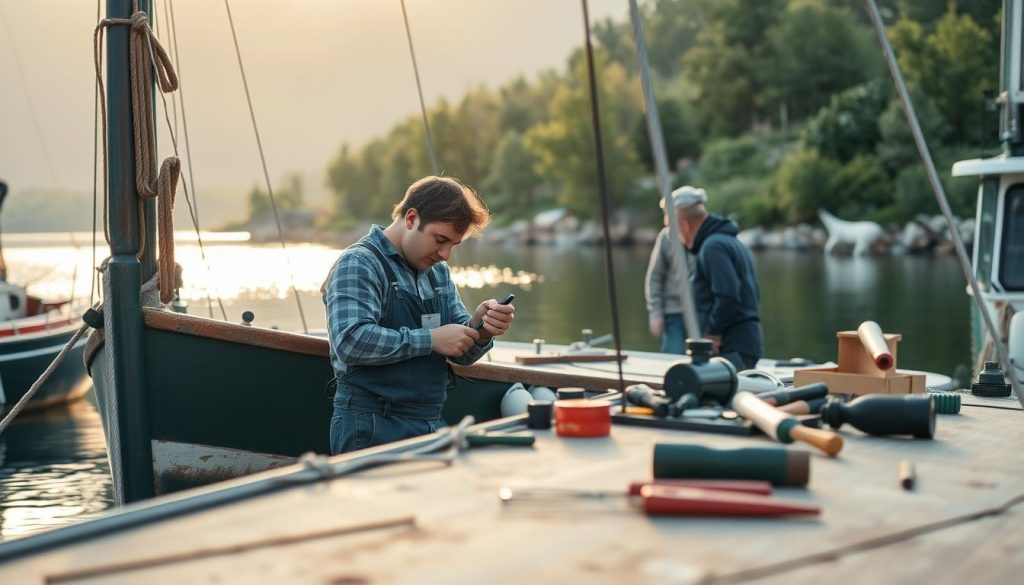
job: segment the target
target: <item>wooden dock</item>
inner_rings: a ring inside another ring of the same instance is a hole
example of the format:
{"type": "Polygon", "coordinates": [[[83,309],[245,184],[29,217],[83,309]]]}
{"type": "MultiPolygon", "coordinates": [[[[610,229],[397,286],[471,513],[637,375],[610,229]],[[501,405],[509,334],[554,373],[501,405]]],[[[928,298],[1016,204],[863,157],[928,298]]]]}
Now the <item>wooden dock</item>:
{"type": "MultiPolygon", "coordinates": [[[[733,583],[754,581],[796,583],[1016,583],[1024,572],[1024,418],[1015,400],[977,399],[966,395],[961,415],[939,415],[935,440],[875,438],[844,428],[845,450],[834,460],[813,452],[808,489],[776,488],[776,498],[821,506],[822,516],[810,519],[649,518],[615,500],[538,505],[526,503],[501,504],[498,488],[552,487],[623,490],[629,481],[651,478],[653,445],[660,442],[689,443],[721,447],[770,446],[765,436],[742,437],[615,426],[608,438],[568,439],[540,430],[533,448],[491,447],[463,451],[452,464],[412,463],[379,468],[336,479],[283,489],[266,495],[34,553],[5,558],[3,548],[20,546],[17,541],[0,546],[0,582],[7,583],[507,583],[733,583]],[[900,488],[896,468],[902,458],[915,463],[918,480],[914,492],[900,488]]],[[[201,497],[219,489],[216,485],[128,509],[124,514],[140,516],[168,502],[201,497]]],[[[283,482],[307,468],[294,466],[227,483],[283,482]]],[[[330,460],[339,463],[394,449],[386,446],[330,460]]]]}

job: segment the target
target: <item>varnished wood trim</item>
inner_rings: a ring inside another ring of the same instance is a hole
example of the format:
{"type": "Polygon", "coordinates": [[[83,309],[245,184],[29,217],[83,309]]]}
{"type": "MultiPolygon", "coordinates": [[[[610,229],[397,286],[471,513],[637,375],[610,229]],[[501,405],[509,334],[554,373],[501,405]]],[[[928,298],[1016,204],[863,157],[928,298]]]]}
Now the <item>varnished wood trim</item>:
{"type": "Polygon", "coordinates": [[[571,364],[577,362],[604,362],[615,361],[618,359],[624,360],[628,357],[625,353],[618,357],[614,354],[602,355],[583,355],[561,354],[559,355],[519,355],[515,356],[516,363],[526,365],[554,364],[561,363],[571,364]]]}
{"type": "MultiPolygon", "coordinates": [[[[610,389],[616,389],[618,382],[617,377],[608,375],[582,375],[576,372],[541,370],[525,366],[518,366],[510,364],[481,361],[469,366],[452,364],[453,371],[458,375],[464,377],[511,383],[518,382],[528,385],[540,385],[554,388],[563,387],[581,387],[594,392],[604,392],[610,389]]],[[[627,375],[624,380],[626,385],[644,383],[654,388],[661,388],[661,384],[653,382],[649,377],[645,379],[634,379],[627,375]]]]}
{"type": "Polygon", "coordinates": [[[151,308],[143,308],[145,325],[152,328],[181,334],[220,340],[224,341],[321,357],[329,357],[329,345],[327,339],[313,336],[213,320],[208,318],[151,308]]]}

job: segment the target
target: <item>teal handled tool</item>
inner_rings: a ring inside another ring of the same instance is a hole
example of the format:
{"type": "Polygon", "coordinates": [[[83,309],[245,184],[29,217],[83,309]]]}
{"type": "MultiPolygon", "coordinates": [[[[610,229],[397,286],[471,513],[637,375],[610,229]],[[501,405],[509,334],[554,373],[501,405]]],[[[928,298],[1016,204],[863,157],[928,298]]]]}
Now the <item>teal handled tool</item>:
{"type": "Polygon", "coordinates": [[[480,447],[500,445],[509,446],[532,446],[535,442],[535,436],[529,432],[502,433],[494,432],[486,432],[466,435],[467,444],[471,447],[480,447]]]}
{"type": "Polygon", "coordinates": [[[715,448],[692,444],[659,443],[654,446],[653,461],[653,476],[658,479],[708,479],[731,480],[758,480],[767,481],[777,486],[807,486],[810,474],[810,455],[807,451],[789,450],[779,447],[756,447],[732,449],[715,448]]]}

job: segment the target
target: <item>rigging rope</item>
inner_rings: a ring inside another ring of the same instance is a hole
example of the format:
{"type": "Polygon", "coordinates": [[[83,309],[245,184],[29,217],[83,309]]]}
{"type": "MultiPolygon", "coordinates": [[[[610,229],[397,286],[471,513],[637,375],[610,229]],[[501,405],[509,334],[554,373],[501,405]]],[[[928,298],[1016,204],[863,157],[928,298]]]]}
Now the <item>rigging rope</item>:
{"type": "MultiPolygon", "coordinates": [[[[229,0],[224,0],[225,7],[233,40],[249,111],[262,166],[263,173],[277,229],[282,250],[286,250],[281,224],[277,207],[267,168],[266,160],[256,121],[254,110],[245,72],[234,23],[230,7],[229,0]]],[[[294,283],[294,276],[288,256],[286,251],[284,258],[288,269],[291,289],[297,305],[304,332],[308,335],[309,331],[300,299],[294,283]]]]}
{"type": "MultiPolygon", "coordinates": [[[[173,200],[180,172],[180,160],[176,157],[169,157],[162,162],[159,173],[156,172],[156,150],[152,87],[152,71],[156,70],[161,90],[166,93],[177,89],[177,79],[165,50],[154,37],[145,12],[137,11],[128,19],[102,19],[94,31],[94,54],[98,92],[100,96],[104,160],[104,232],[109,244],[109,228],[106,211],[106,196],[108,185],[106,142],[107,132],[106,97],[101,78],[102,38],[104,31],[111,26],[129,26],[131,95],[136,162],[136,188],[141,199],[158,197],[160,298],[162,303],[167,304],[173,299],[175,287],[179,286],[174,259],[173,226],[173,200]]],[[[139,247],[135,256],[141,257],[145,248],[145,208],[139,205],[139,247]]]]}
{"type": "MultiPolygon", "coordinates": [[[[184,94],[179,74],[178,92],[181,96],[182,118],[188,164],[186,168],[188,173],[189,187],[183,184],[182,187],[189,213],[189,217],[195,231],[200,252],[200,256],[207,274],[207,280],[210,281],[210,266],[207,258],[199,224],[198,211],[198,195],[194,187],[187,122],[185,111],[184,94]],[[189,195],[190,186],[192,190],[192,198],[189,195]]],[[[172,124],[168,116],[167,102],[164,94],[160,94],[164,108],[165,118],[175,155],[180,157],[177,135],[177,123],[172,124]]],[[[176,29],[173,25],[173,7],[172,5],[169,20],[172,24],[167,25],[168,34],[172,39],[175,66],[175,70],[180,72],[176,39],[176,29]]],[[[213,302],[207,286],[206,293],[209,317],[213,319],[213,302]]],[[[227,317],[222,300],[219,295],[215,295],[222,317],[226,321],[227,317]]],[[[177,102],[172,93],[172,108],[177,119],[177,102]]],[[[167,9],[167,0],[163,4],[167,9]]]]}
{"type": "Polygon", "coordinates": [[[0,436],[12,422],[42,385],[47,381],[53,372],[63,361],[69,352],[74,346],[89,327],[87,324],[83,324],[72,336],[56,357],[46,369],[12,408],[10,412],[0,421],[0,436]]]}
{"type": "MultiPolygon", "coordinates": [[[[97,169],[99,148],[97,144],[99,129],[100,106],[98,84],[94,88],[94,132],[92,144],[93,148],[93,167],[92,194],[93,198],[92,215],[92,243],[91,266],[95,268],[91,269],[90,306],[94,306],[97,289],[99,290],[99,281],[96,277],[98,272],[96,259],[97,253],[97,208],[98,190],[97,185],[98,173],[97,169]]],[[[97,26],[101,19],[101,0],[96,1],[96,20],[97,26]]]]}
{"type": "MultiPolygon", "coordinates": [[[[205,252],[205,248],[200,229],[198,202],[198,192],[195,187],[185,100],[184,90],[179,78],[179,89],[181,109],[181,117],[187,166],[188,182],[188,188],[184,188],[184,192],[186,201],[196,234],[201,257],[207,274],[207,281],[210,281],[210,268],[205,252]],[[188,196],[191,189],[192,197],[188,196]]],[[[176,70],[181,72],[176,32],[177,32],[173,2],[165,0],[165,5],[169,5],[169,27],[172,43],[176,70]]],[[[227,321],[226,311],[221,296],[214,294],[223,319],[227,321]]],[[[208,286],[206,291],[209,315],[213,319],[213,306],[208,286]]]]}
{"type": "Polygon", "coordinates": [[[427,110],[425,104],[416,56],[409,21],[405,4],[405,0],[400,0],[408,45],[416,83],[420,106],[425,132],[432,171],[435,176],[440,176],[440,168],[433,141],[428,118],[427,110]]]}
{"type": "MultiPolygon", "coordinates": [[[[588,4],[587,0],[581,0],[585,38],[586,57],[590,100],[591,118],[594,136],[598,184],[601,206],[608,291],[612,316],[613,333],[618,373],[619,392],[624,393],[625,387],[622,366],[621,339],[618,306],[611,247],[611,242],[609,222],[610,204],[607,185],[596,79],[590,31],[588,4]]],[[[624,410],[627,402],[623,400],[622,407],[624,410]]]]}
{"type": "Polygon", "coordinates": [[[703,337],[696,314],[689,282],[690,278],[685,249],[679,236],[678,218],[673,204],[666,149],[652,83],[642,21],[638,5],[636,0],[630,0],[630,12],[640,69],[648,133],[665,215],[668,221],[670,245],[675,269],[679,275],[677,286],[683,308],[683,316],[687,332],[690,337],[703,337]]]}

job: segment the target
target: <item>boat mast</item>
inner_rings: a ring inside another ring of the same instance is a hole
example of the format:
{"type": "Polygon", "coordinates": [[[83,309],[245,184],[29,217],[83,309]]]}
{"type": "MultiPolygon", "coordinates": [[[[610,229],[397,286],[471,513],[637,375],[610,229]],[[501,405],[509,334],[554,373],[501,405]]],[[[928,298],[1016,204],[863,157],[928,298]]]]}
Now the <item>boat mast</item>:
{"type": "Polygon", "coordinates": [[[1000,120],[1000,136],[1006,156],[1024,156],[1024,139],[1021,132],[1022,110],[1024,106],[1024,54],[1024,41],[1021,37],[1024,32],[1022,25],[1024,18],[1021,0],[1003,0],[1003,23],[1001,53],[1000,79],[1002,91],[997,99],[1001,109],[1000,120]]]}
{"type": "MultiPolygon", "coordinates": [[[[154,487],[148,399],[146,391],[142,309],[140,295],[141,286],[156,273],[155,204],[154,199],[140,200],[136,185],[135,150],[131,101],[129,51],[130,26],[113,26],[107,30],[107,104],[109,115],[107,135],[108,197],[108,216],[110,239],[110,256],[105,288],[104,328],[113,393],[108,403],[117,405],[109,422],[108,443],[115,483],[121,490],[116,495],[119,504],[154,497],[154,487]],[[140,236],[140,205],[145,217],[146,234],[140,236]],[[144,239],[144,252],[141,258],[135,257],[140,247],[140,237],[144,239]]],[[[107,0],[107,19],[130,19],[135,3],[138,10],[151,14],[151,0],[107,0]]]]}
{"type": "MultiPolygon", "coordinates": [[[[0,282],[6,282],[7,278],[7,269],[2,250],[2,241],[0,241],[0,282]]],[[[2,207],[5,198],[8,190],[7,184],[0,180],[0,207],[2,207]]]]}

